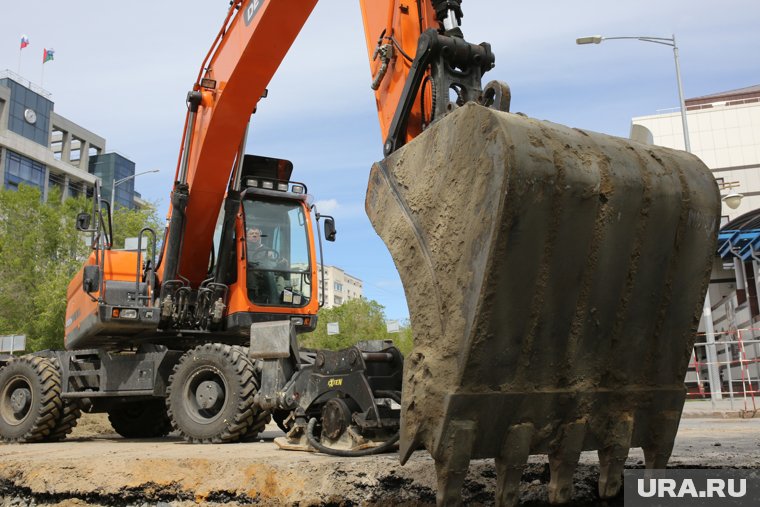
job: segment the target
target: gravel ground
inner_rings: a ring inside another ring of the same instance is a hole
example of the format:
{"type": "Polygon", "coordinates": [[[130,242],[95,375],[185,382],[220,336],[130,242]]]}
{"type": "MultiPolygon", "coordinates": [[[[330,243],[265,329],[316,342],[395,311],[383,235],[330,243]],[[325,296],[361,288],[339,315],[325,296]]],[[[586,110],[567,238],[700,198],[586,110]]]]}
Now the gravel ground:
{"type": "MultiPolygon", "coordinates": [[[[0,506],[59,505],[130,506],[253,505],[346,506],[427,506],[435,504],[433,460],[425,453],[417,452],[406,466],[400,467],[396,454],[354,459],[344,459],[306,453],[280,451],[271,440],[282,433],[269,427],[261,442],[229,445],[190,445],[173,436],[158,440],[127,440],[116,436],[103,416],[86,415],[68,441],[54,444],[0,445],[0,506]]],[[[692,468],[743,467],[760,468],[760,419],[690,419],[683,419],[670,465],[675,467],[692,468]]],[[[472,463],[463,494],[465,505],[492,505],[495,477],[493,461],[479,460],[472,463]]],[[[584,453],[575,476],[575,495],[571,505],[623,505],[621,496],[606,504],[596,497],[596,453],[584,453]]],[[[545,457],[533,455],[523,475],[520,500],[527,506],[545,505],[549,472],[545,457]]],[[[644,464],[640,449],[632,449],[627,467],[639,467],[644,464]]]]}

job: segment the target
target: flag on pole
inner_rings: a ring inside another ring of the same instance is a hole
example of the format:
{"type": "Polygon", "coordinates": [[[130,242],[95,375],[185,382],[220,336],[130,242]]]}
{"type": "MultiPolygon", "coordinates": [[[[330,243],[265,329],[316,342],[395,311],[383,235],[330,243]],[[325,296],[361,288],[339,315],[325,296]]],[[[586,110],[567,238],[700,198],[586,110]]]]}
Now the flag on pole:
{"type": "Polygon", "coordinates": [[[24,49],[25,47],[29,46],[29,39],[26,35],[22,35],[21,38],[20,45],[20,49],[24,49]]]}
{"type": "Polygon", "coordinates": [[[43,52],[43,64],[47,62],[48,61],[54,60],[54,51],[51,47],[51,49],[44,49],[43,52]]]}

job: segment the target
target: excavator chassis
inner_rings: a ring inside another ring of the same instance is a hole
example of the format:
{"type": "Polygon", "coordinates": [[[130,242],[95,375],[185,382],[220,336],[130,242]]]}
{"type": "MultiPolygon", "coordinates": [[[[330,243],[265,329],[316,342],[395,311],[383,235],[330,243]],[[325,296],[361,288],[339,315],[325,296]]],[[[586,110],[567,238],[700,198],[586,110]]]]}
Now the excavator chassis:
{"type": "Polygon", "coordinates": [[[709,277],[719,217],[719,193],[710,171],[691,154],[642,144],[467,104],[431,126],[425,133],[372,167],[366,199],[367,214],[391,253],[404,284],[416,346],[405,362],[401,417],[400,453],[403,464],[417,447],[428,449],[436,463],[439,505],[459,504],[462,486],[471,458],[497,458],[497,505],[515,505],[519,499],[520,475],[530,454],[548,454],[551,473],[549,500],[563,504],[572,497],[572,475],[582,451],[597,450],[600,461],[599,495],[604,499],[618,494],[629,447],[643,447],[647,468],[664,468],[670,456],[685,398],[684,377],[709,277]]]}

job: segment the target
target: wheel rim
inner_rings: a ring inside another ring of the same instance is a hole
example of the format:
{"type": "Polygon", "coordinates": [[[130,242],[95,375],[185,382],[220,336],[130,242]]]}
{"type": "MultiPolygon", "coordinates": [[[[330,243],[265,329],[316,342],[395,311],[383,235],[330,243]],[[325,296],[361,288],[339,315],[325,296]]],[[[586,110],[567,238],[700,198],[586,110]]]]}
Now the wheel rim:
{"type": "Polygon", "coordinates": [[[212,423],[221,417],[229,401],[227,394],[229,392],[227,381],[218,369],[212,366],[205,366],[195,370],[184,387],[183,400],[188,416],[194,421],[201,424],[208,424],[212,423]]]}
{"type": "Polygon", "coordinates": [[[0,415],[5,423],[15,426],[22,424],[29,416],[32,410],[34,398],[33,393],[34,391],[29,381],[26,377],[19,375],[10,379],[4,387],[0,396],[0,415]]]}

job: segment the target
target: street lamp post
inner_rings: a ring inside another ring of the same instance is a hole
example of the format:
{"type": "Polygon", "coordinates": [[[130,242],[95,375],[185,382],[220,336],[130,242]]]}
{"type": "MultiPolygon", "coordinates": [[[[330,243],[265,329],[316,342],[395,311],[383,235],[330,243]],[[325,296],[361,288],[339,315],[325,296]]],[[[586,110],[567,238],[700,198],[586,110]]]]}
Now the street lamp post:
{"type": "Polygon", "coordinates": [[[608,40],[636,40],[664,45],[672,47],[674,55],[677,82],[679,97],[685,147],[685,151],[691,152],[690,142],[685,102],[683,92],[679,60],[679,53],[674,34],[671,38],[645,36],[625,37],[605,37],[599,35],[595,36],[583,37],[576,39],[576,43],[580,45],[589,44],[599,44],[603,41],[608,40]]]}
{"type": "MultiPolygon", "coordinates": [[[[678,48],[674,34],[671,38],[660,37],[640,36],[618,37],[604,37],[600,35],[577,38],[575,43],[579,45],[592,44],[599,44],[605,40],[635,40],[665,45],[673,48],[682,122],[685,151],[691,152],[686,108],[684,99],[680,69],[678,48]]],[[[711,401],[722,400],[722,395],[719,369],[717,365],[717,354],[711,304],[708,284],[708,288],[703,306],[703,315],[705,327],[706,343],[706,351],[708,362],[708,381],[710,385],[711,401]]]]}
{"type": "Polygon", "coordinates": [[[112,181],[111,198],[111,203],[112,213],[115,208],[115,188],[119,185],[125,182],[135,178],[138,176],[150,173],[156,173],[160,171],[158,169],[154,169],[134,174],[121,179],[112,181]]]}

